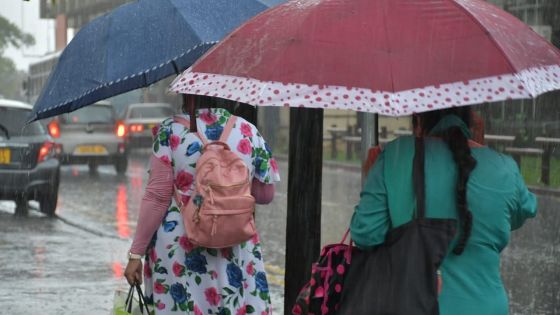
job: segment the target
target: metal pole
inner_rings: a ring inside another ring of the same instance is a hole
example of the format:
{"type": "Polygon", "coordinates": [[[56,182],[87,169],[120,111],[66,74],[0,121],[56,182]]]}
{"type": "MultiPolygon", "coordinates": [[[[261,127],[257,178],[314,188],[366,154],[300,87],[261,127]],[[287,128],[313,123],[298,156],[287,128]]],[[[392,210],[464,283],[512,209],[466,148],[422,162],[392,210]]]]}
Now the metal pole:
{"type": "MultiPolygon", "coordinates": [[[[367,159],[368,149],[377,145],[379,141],[378,126],[378,121],[379,115],[370,113],[364,113],[364,117],[362,121],[362,125],[361,152],[361,159],[363,163],[367,159]]],[[[365,181],[367,174],[362,174],[362,188],[365,183],[365,181]]]]}

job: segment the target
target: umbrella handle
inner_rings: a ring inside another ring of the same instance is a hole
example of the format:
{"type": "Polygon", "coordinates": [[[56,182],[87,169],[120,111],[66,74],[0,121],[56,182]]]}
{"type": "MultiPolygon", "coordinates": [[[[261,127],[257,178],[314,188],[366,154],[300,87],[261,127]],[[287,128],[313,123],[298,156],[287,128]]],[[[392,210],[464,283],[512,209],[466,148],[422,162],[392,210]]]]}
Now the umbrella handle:
{"type": "Polygon", "coordinates": [[[183,94],[183,108],[187,108],[188,111],[190,116],[190,132],[197,132],[196,114],[195,111],[196,110],[195,97],[196,96],[192,95],[183,94]]]}

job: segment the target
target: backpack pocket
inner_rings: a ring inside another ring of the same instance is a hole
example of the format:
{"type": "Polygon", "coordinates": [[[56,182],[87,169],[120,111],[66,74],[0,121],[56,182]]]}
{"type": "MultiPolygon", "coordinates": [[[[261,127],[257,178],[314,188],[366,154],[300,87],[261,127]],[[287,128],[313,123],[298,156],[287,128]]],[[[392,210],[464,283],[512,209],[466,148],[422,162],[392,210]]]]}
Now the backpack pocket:
{"type": "Polygon", "coordinates": [[[254,222],[255,200],[253,196],[248,195],[243,196],[216,198],[210,201],[207,196],[195,214],[196,220],[186,220],[187,235],[192,242],[200,246],[214,248],[221,248],[228,247],[239,244],[250,239],[256,232],[254,222]]]}

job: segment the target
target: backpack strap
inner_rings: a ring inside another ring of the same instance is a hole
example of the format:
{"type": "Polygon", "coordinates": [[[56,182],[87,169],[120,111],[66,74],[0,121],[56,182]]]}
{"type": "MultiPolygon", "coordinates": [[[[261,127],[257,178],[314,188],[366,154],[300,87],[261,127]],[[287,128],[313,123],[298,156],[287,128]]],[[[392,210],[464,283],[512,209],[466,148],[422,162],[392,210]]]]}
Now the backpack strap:
{"type": "Polygon", "coordinates": [[[232,130],[237,119],[237,116],[232,115],[229,119],[225,126],[224,130],[223,130],[219,140],[221,142],[226,142],[232,130]]]}
{"type": "MultiPolygon", "coordinates": [[[[225,143],[230,135],[235,123],[237,119],[237,116],[232,115],[228,120],[220,137],[218,141],[223,142],[225,143]]],[[[184,118],[177,115],[173,117],[174,121],[175,122],[180,124],[184,126],[188,129],[190,129],[190,122],[184,118]]],[[[202,142],[205,147],[208,143],[208,139],[197,130],[197,132],[196,133],[202,142]]]]}
{"type": "MultiPolygon", "coordinates": [[[[184,118],[177,115],[175,115],[174,117],[173,115],[174,122],[178,123],[190,130],[190,122],[184,118]]],[[[197,130],[196,133],[195,133],[202,142],[204,147],[207,143],[208,143],[205,137],[197,130]]]]}
{"type": "Polygon", "coordinates": [[[182,125],[188,129],[190,129],[190,122],[184,118],[177,115],[176,115],[174,116],[173,117],[173,121],[182,125]]]}

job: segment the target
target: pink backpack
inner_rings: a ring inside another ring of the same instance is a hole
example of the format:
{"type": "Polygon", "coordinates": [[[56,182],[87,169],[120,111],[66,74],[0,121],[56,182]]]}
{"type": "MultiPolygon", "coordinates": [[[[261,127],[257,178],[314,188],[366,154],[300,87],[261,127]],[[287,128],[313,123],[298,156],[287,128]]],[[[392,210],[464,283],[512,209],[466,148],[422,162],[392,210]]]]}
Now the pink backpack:
{"type": "MultiPolygon", "coordinates": [[[[239,244],[250,239],[256,232],[254,221],[255,199],[251,194],[251,184],[250,171],[244,162],[236,153],[232,152],[226,142],[235,123],[237,117],[232,115],[226,125],[219,140],[210,142],[198,131],[197,135],[203,143],[202,154],[196,162],[196,172],[194,184],[194,191],[188,203],[184,205],[176,188],[175,198],[181,210],[188,239],[194,244],[204,247],[213,248],[224,248],[239,244]]],[[[185,118],[175,117],[175,121],[189,128],[189,123],[185,118]]]]}

